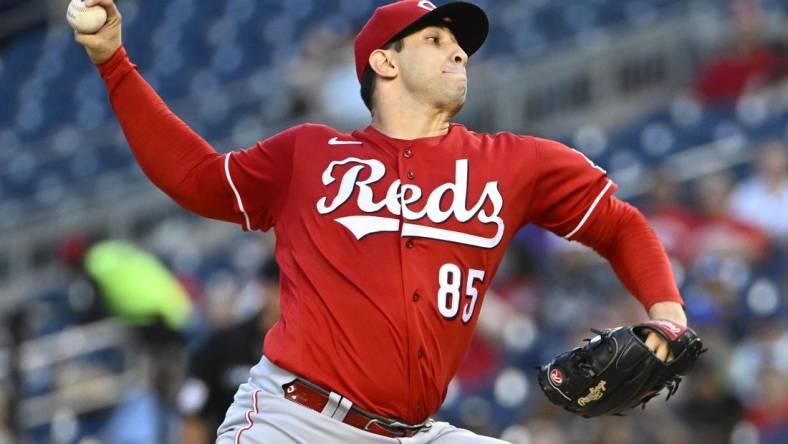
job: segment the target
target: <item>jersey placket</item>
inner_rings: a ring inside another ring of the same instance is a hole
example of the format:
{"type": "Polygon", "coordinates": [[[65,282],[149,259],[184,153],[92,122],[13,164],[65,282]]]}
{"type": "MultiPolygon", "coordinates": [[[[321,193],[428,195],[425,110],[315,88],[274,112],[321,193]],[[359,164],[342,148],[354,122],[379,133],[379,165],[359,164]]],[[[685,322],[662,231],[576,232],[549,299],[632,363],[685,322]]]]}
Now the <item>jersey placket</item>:
{"type": "MultiPolygon", "coordinates": [[[[401,264],[403,284],[405,313],[408,327],[407,332],[407,339],[409,382],[409,387],[413,387],[413,381],[421,381],[421,368],[426,355],[421,339],[420,331],[416,323],[416,318],[414,311],[418,310],[417,304],[422,304],[422,294],[423,290],[419,289],[415,283],[415,279],[409,275],[408,269],[405,265],[406,261],[413,260],[414,255],[419,254],[420,246],[417,240],[411,237],[401,237],[401,264]]],[[[416,166],[418,165],[416,158],[417,147],[414,142],[398,148],[399,153],[398,160],[398,177],[402,184],[414,184],[417,176],[416,166]]],[[[412,388],[409,394],[409,410],[419,417],[425,414],[425,408],[418,396],[414,398],[412,388]]],[[[400,211],[400,230],[407,221],[404,217],[404,211],[400,211]]],[[[401,204],[405,196],[400,195],[401,204]]]]}

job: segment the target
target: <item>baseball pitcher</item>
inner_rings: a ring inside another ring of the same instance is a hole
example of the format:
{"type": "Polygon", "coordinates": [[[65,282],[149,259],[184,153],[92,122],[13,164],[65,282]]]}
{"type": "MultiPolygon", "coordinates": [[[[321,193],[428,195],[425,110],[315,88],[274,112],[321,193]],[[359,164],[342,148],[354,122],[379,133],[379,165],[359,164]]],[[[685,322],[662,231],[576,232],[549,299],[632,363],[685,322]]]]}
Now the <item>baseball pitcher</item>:
{"type": "MultiPolygon", "coordinates": [[[[437,6],[430,1],[406,0],[379,7],[355,37],[355,64],[362,97],[371,113],[370,125],[348,134],[320,124],[304,124],[283,131],[242,150],[221,154],[173,114],[140,74],[121,43],[121,17],[112,0],[88,0],[108,10],[108,20],[96,34],[74,34],[101,73],[114,111],[137,161],[149,179],[181,206],[202,216],[236,223],[244,230],[274,230],[277,239],[275,255],[281,267],[281,319],[267,335],[261,359],[237,393],[220,429],[218,443],[501,443],[429,418],[438,410],[471,339],[485,295],[513,235],[526,224],[534,223],[567,239],[589,245],[608,260],[619,277],[652,317],[683,327],[686,320],[665,252],[641,213],[614,196],[615,186],[604,170],[573,149],[549,140],[504,132],[496,134],[478,133],[451,121],[466,101],[468,58],[481,47],[488,33],[488,18],[479,6],[459,1],[437,6]]],[[[670,361],[670,341],[653,330],[643,335],[643,342],[662,362],[670,361]]],[[[583,398],[592,403],[605,394],[597,388],[597,395],[583,398]]]]}

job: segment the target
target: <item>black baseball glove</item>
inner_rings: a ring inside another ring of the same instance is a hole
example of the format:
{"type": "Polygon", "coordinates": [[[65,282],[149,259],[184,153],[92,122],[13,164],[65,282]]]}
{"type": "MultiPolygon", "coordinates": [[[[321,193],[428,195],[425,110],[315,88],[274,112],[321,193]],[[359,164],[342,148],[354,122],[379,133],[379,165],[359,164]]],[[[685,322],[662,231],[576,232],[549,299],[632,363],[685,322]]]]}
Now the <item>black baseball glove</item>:
{"type": "Polygon", "coordinates": [[[558,355],[550,362],[539,368],[538,382],[550,401],[574,413],[587,417],[606,415],[620,415],[624,411],[645,403],[657,395],[662,389],[667,388],[667,399],[677,391],[681,376],[689,372],[704,349],[701,340],[693,330],[665,320],[652,320],[640,324],[609,329],[603,331],[591,330],[598,335],[587,341],[586,345],[558,355]],[[652,329],[667,340],[673,359],[666,363],[660,360],[645,344],[645,338],[652,329]]]}

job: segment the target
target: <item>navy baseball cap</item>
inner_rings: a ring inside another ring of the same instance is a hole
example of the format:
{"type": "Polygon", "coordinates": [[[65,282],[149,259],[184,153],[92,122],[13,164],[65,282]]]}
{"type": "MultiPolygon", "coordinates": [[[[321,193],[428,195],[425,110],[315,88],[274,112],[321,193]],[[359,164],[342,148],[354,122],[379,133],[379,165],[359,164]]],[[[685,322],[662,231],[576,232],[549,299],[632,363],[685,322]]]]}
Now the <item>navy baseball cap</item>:
{"type": "Polygon", "coordinates": [[[489,29],[489,22],[486,14],[480,7],[463,1],[452,2],[437,6],[426,0],[403,0],[377,8],[371,17],[355,38],[355,58],[357,75],[360,82],[368,65],[369,56],[376,50],[382,48],[396,38],[400,38],[424,26],[440,23],[449,28],[455,36],[460,47],[470,56],[480,48],[486,39],[489,29]]]}

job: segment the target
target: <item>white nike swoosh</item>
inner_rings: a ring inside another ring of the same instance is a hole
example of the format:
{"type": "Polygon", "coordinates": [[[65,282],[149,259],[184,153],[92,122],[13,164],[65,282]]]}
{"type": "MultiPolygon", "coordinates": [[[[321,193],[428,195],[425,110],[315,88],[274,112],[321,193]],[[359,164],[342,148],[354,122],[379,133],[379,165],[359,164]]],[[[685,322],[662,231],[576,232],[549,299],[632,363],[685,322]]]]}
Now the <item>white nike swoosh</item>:
{"type": "Polygon", "coordinates": [[[361,144],[364,142],[356,141],[348,141],[338,140],[338,137],[334,137],[328,141],[329,146],[330,145],[348,145],[361,144]]]}

